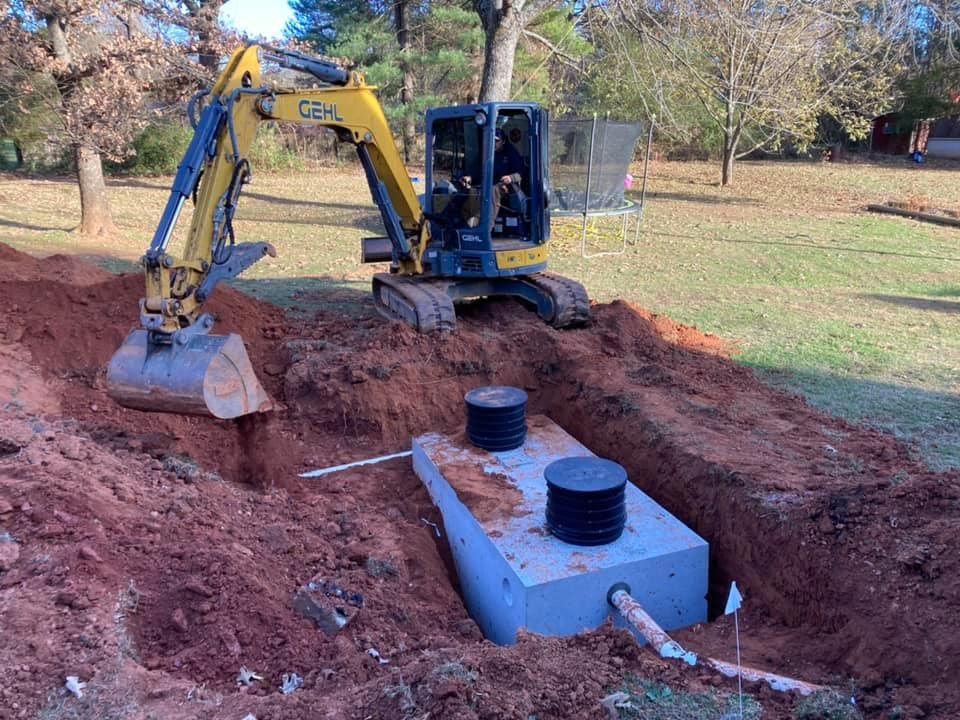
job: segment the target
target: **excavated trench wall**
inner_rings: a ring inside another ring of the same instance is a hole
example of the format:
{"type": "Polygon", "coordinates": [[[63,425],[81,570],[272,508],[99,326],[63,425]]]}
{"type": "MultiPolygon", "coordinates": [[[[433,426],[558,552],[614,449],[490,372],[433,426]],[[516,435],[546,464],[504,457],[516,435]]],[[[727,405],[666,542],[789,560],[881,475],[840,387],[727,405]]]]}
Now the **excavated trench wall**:
{"type": "MultiPolygon", "coordinates": [[[[116,408],[104,394],[103,367],[136,320],[142,277],[116,277],[68,258],[35,259],[0,245],[0,294],[6,302],[0,325],[6,359],[22,356],[37,377],[28,382],[15,373],[16,406],[36,414],[45,428],[65,417],[78,434],[147,479],[126,481],[92,469],[83,478],[104,485],[104,508],[116,503],[130,514],[149,506],[158,516],[115,523],[122,540],[96,545],[95,552],[110,556],[119,541],[126,549],[115,557],[117,571],[142,578],[144,626],[146,649],[166,662],[176,646],[167,616],[179,606],[188,616],[210,600],[169,582],[187,569],[232,603],[205,616],[230,623],[250,602],[269,623],[243,630],[242,646],[270,648],[279,627],[287,644],[265,652],[284,660],[317,650],[298,635],[285,588],[310,565],[354,575],[375,552],[414,548],[402,574],[409,588],[395,622],[370,642],[409,636],[410,618],[457,606],[454,581],[433,583],[444,553],[420,518],[438,519],[412,471],[394,465],[353,473],[324,487],[305,486],[296,472],[409,448],[411,438],[424,432],[457,430],[463,423],[463,395],[481,384],[522,386],[531,396],[530,412],[545,414],[593,451],[625,465],[632,481],[711,544],[710,613],[718,613],[732,579],[746,591],[745,617],[769,658],[784,657],[809,680],[831,674],[856,677],[884,702],[914,705],[946,718],[960,708],[960,636],[941,630],[960,610],[960,564],[953,540],[960,517],[960,479],[956,473],[933,474],[892,437],[817,413],[801,400],[765,386],[729,359],[723,342],[619,302],[595,307],[589,329],[555,332],[510,302],[466,307],[456,334],[430,339],[364,311],[351,317],[321,311],[307,323],[295,324],[270,307],[223,287],[209,305],[222,318],[218,331],[240,333],[268,390],[279,402],[278,412],[237,422],[143,414],[116,408]],[[197,516],[175,490],[182,479],[207,478],[189,500],[218,520],[197,516]],[[234,489],[214,477],[257,486],[237,509],[234,489]],[[171,540],[191,549],[172,556],[162,548],[171,540]],[[278,485],[292,488],[288,498],[260,491],[278,485]],[[248,587],[235,584],[240,577],[259,579],[248,587]],[[159,490],[174,496],[159,505],[159,490]],[[158,565],[171,575],[153,577],[158,565]]],[[[104,520],[73,486],[37,476],[37,492],[61,494],[48,500],[104,520]]],[[[197,657],[169,667],[210,679],[226,668],[196,648],[197,657]]],[[[37,513],[15,531],[52,521],[37,513]]],[[[345,306],[367,308],[362,297],[337,298],[345,306]]],[[[329,308],[330,296],[303,299],[329,308]]],[[[27,464],[25,473],[42,475],[44,466],[27,464]]]]}

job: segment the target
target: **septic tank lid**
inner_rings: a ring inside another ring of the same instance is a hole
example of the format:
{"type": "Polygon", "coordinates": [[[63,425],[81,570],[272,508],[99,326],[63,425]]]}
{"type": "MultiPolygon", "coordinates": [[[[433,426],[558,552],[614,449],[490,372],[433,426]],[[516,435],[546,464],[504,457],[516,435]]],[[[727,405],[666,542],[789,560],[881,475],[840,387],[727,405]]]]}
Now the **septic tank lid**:
{"type": "Polygon", "coordinates": [[[612,461],[595,457],[570,457],[551,462],[544,471],[547,488],[546,518],[548,530],[559,539],[572,544],[589,546],[607,544],[619,538],[625,526],[626,518],[625,492],[627,473],[623,467],[612,461]]]}
{"type": "Polygon", "coordinates": [[[507,386],[485,386],[470,391],[465,396],[467,420],[467,435],[474,445],[490,451],[505,451],[520,447],[525,441],[527,429],[526,414],[527,394],[519,388],[507,386]]]}

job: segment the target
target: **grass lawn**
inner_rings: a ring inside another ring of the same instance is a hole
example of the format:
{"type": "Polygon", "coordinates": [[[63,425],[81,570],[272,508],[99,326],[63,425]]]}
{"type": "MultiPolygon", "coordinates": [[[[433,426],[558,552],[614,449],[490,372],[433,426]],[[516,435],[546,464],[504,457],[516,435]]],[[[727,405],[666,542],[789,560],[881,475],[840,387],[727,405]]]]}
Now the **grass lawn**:
{"type": "MultiPolygon", "coordinates": [[[[717,187],[718,165],[711,163],[653,163],[648,186],[647,207],[639,241],[622,255],[584,259],[579,256],[579,221],[555,222],[552,269],[583,281],[594,300],[624,299],[725,338],[738,349],[737,360],[755,368],[767,381],[804,394],[811,403],[847,418],[867,423],[911,440],[934,468],[960,467],[960,230],[864,212],[867,203],[924,196],[938,207],[960,208],[960,165],[932,162],[920,167],[898,160],[875,164],[743,162],[736,167],[736,185],[724,189],[717,187]]],[[[236,225],[239,239],[273,241],[280,256],[266,259],[248,271],[238,285],[255,294],[293,307],[302,300],[298,290],[339,286],[366,291],[369,276],[379,268],[358,265],[360,236],[382,232],[361,172],[353,167],[277,175],[258,174],[244,196],[236,225]]],[[[87,256],[115,270],[129,269],[148,244],[168,194],[169,178],[113,179],[108,190],[122,237],[108,245],[80,242],[68,232],[78,221],[79,197],[72,180],[28,179],[0,175],[0,241],[35,254],[66,252],[87,256]]],[[[591,250],[613,249],[619,240],[619,221],[595,223],[591,233],[591,250]]],[[[177,229],[181,239],[189,225],[186,211],[177,229]]]]}

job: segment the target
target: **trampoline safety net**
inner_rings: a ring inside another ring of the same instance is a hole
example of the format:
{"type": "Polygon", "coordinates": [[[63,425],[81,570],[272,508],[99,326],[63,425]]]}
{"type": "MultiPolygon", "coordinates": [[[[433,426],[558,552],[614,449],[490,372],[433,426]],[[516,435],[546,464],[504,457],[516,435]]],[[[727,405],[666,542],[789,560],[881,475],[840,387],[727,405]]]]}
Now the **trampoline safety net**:
{"type": "Polygon", "coordinates": [[[624,204],[625,181],[638,139],[643,131],[642,123],[625,123],[593,118],[583,119],[562,118],[550,120],[550,175],[553,194],[552,210],[562,213],[581,213],[597,210],[621,208],[624,204]]]}

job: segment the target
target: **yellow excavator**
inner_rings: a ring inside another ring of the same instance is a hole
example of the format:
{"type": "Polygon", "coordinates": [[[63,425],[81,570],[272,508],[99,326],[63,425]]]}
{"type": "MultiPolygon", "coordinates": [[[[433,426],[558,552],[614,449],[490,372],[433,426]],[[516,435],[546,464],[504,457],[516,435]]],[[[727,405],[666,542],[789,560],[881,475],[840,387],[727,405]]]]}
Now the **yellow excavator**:
{"type": "Polygon", "coordinates": [[[385,236],[362,239],[361,262],[390,263],[390,271],[373,277],[373,302],[380,312],[424,332],[451,331],[455,326],[454,302],[480,297],[512,295],[532,306],[545,321],[559,328],[587,322],[590,302],[580,283],[545,272],[550,228],[547,112],[532,103],[489,103],[428,110],[426,120],[426,188],[422,204],[403,164],[373,87],[367,86],[362,75],[298,52],[255,46],[236,51],[212,89],[194,97],[187,109],[195,132],[177,172],[162,218],[144,258],[146,293],[140,304],[140,328],[132,331],[110,361],[107,374],[108,394],[121,405],[142,410],[200,414],[228,419],[269,409],[271,404],[254,371],[240,336],[211,334],[215,318],[201,310],[219,282],[234,278],[265,256],[277,254],[269,242],[236,243],[233,220],[242,189],[252,179],[248,153],[261,121],[286,121],[334,129],[340,140],[354,145],[385,228],[385,236]],[[309,74],[322,85],[311,89],[279,89],[262,85],[261,72],[263,62],[309,74]],[[182,256],[168,252],[175,224],[186,201],[191,198],[196,206],[182,256]],[[511,160],[511,176],[499,177],[506,152],[511,160]]]}

